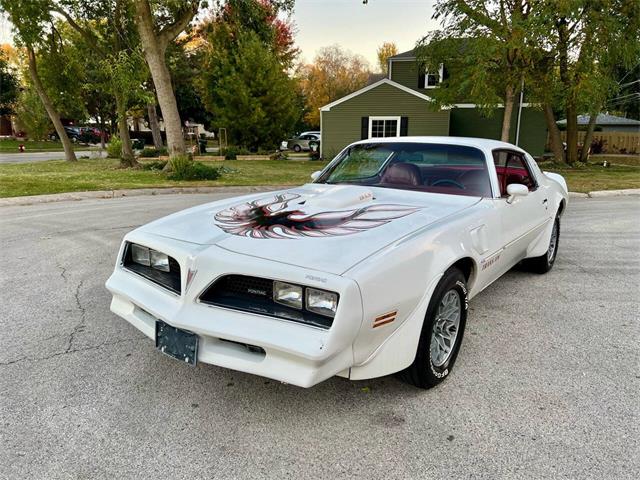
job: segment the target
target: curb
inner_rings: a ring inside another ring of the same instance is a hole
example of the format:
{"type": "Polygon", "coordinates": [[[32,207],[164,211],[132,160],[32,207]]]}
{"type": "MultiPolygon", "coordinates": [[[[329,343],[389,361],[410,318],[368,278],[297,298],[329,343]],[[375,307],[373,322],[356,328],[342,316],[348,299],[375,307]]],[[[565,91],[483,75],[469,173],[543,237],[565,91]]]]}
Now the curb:
{"type": "Polygon", "coordinates": [[[241,194],[275,190],[291,187],[293,185],[272,185],[268,186],[263,186],[199,187],[177,187],[163,188],[129,189],[98,191],[74,192],[55,194],[0,198],[0,207],[9,206],[22,206],[47,203],[69,201],[75,201],[91,199],[111,199],[125,197],[166,195],[173,194],[195,194],[220,193],[241,194]]]}
{"type": "Polygon", "coordinates": [[[588,193],[589,198],[610,197],[623,196],[627,196],[640,195],[640,189],[626,189],[622,190],[616,190],[594,191],[588,193]]]}
{"type": "MultiPolygon", "coordinates": [[[[146,189],[129,189],[98,191],[74,192],[55,194],[0,198],[0,207],[9,206],[21,206],[66,201],[75,201],[91,199],[111,199],[125,197],[177,194],[236,193],[240,194],[276,190],[292,187],[297,185],[272,185],[268,186],[189,187],[150,188],[146,189]]],[[[593,198],[627,196],[633,196],[640,195],[640,189],[626,189],[624,190],[615,190],[595,191],[587,193],[569,192],[569,198],[593,198]]]]}

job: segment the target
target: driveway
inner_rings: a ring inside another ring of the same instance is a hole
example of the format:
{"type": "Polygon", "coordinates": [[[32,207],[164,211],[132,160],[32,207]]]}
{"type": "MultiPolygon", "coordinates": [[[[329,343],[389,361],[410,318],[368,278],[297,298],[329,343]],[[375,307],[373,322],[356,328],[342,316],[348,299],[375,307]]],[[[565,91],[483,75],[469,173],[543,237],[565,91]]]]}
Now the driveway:
{"type": "MultiPolygon", "coordinates": [[[[64,159],[64,151],[32,152],[28,151],[20,153],[8,153],[0,152],[0,164],[11,163],[26,163],[53,160],[64,159]]],[[[83,157],[96,158],[106,156],[106,152],[99,150],[77,150],[76,153],[77,158],[83,157]]]]}
{"type": "Polygon", "coordinates": [[[0,463],[0,478],[92,478],[361,478],[374,479],[417,478],[638,478],[640,471],[640,370],[639,328],[640,247],[639,199],[629,198],[573,200],[564,216],[559,257],[554,269],[544,276],[512,271],[474,299],[460,356],[453,374],[438,389],[419,391],[391,377],[355,382],[336,377],[308,390],[208,365],[193,369],[157,353],[151,341],[109,311],[110,298],[103,285],[113,267],[120,239],[128,230],[161,216],[223,195],[163,195],[0,208],[0,463]]]}

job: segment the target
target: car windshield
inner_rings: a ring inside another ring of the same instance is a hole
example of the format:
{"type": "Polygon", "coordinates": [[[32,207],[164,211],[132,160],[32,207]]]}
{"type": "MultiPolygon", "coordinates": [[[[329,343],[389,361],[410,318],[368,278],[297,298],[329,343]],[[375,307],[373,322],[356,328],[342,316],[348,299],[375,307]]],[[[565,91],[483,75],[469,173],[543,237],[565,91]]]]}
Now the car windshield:
{"type": "Polygon", "coordinates": [[[485,157],[482,151],[473,147],[458,145],[399,142],[364,144],[354,145],[343,152],[318,179],[317,183],[363,185],[438,193],[488,197],[492,196],[489,176],[485,157]]]}

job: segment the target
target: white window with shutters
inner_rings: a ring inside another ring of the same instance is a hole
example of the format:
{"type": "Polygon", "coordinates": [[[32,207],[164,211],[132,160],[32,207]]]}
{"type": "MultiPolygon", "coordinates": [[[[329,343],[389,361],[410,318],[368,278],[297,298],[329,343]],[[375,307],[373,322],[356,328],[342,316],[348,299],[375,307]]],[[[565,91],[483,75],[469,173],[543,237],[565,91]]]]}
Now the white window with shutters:
{"type": "Polygon", "coordinates": [[[400,116],[373,116],[369,118],[369,138],[397,137],[400,136],[401,118],[400,116]]]}
{"type": "Polygon", "coordinates": [[[444,74],[444,67],[441,63],[437,72],[431,72],[427,71],[425,74],[424,83],[424,88],[429,89],[437,88],[443,80],[444,74]]]}

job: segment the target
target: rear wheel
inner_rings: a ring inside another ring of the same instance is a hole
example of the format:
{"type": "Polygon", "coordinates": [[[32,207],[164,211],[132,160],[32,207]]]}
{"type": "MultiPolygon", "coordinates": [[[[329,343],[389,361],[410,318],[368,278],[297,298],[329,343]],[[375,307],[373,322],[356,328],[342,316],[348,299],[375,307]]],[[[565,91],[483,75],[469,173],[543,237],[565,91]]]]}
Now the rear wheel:
{"type": "Polygon", "coordinates": [[[526,269],[533,272],[543,274],[551,270],[554,264],[557,254],[559,245],[560,233],[560,220],[559,216],[556,216],[553,227],[547,251],[542,256],[526,259],[522,262],[526,269]]]}
{"type": "Polygon", "coordinates": [[[467,290],[464,275],[455,267],[446,272],[435,289],[428,307],[419,342],[415,359],[412,365],[401,373],[402,379],[420,388],[431,388],[445,379],[451,371],[455,363],[463,337],[467,315],[467,290]]]}

